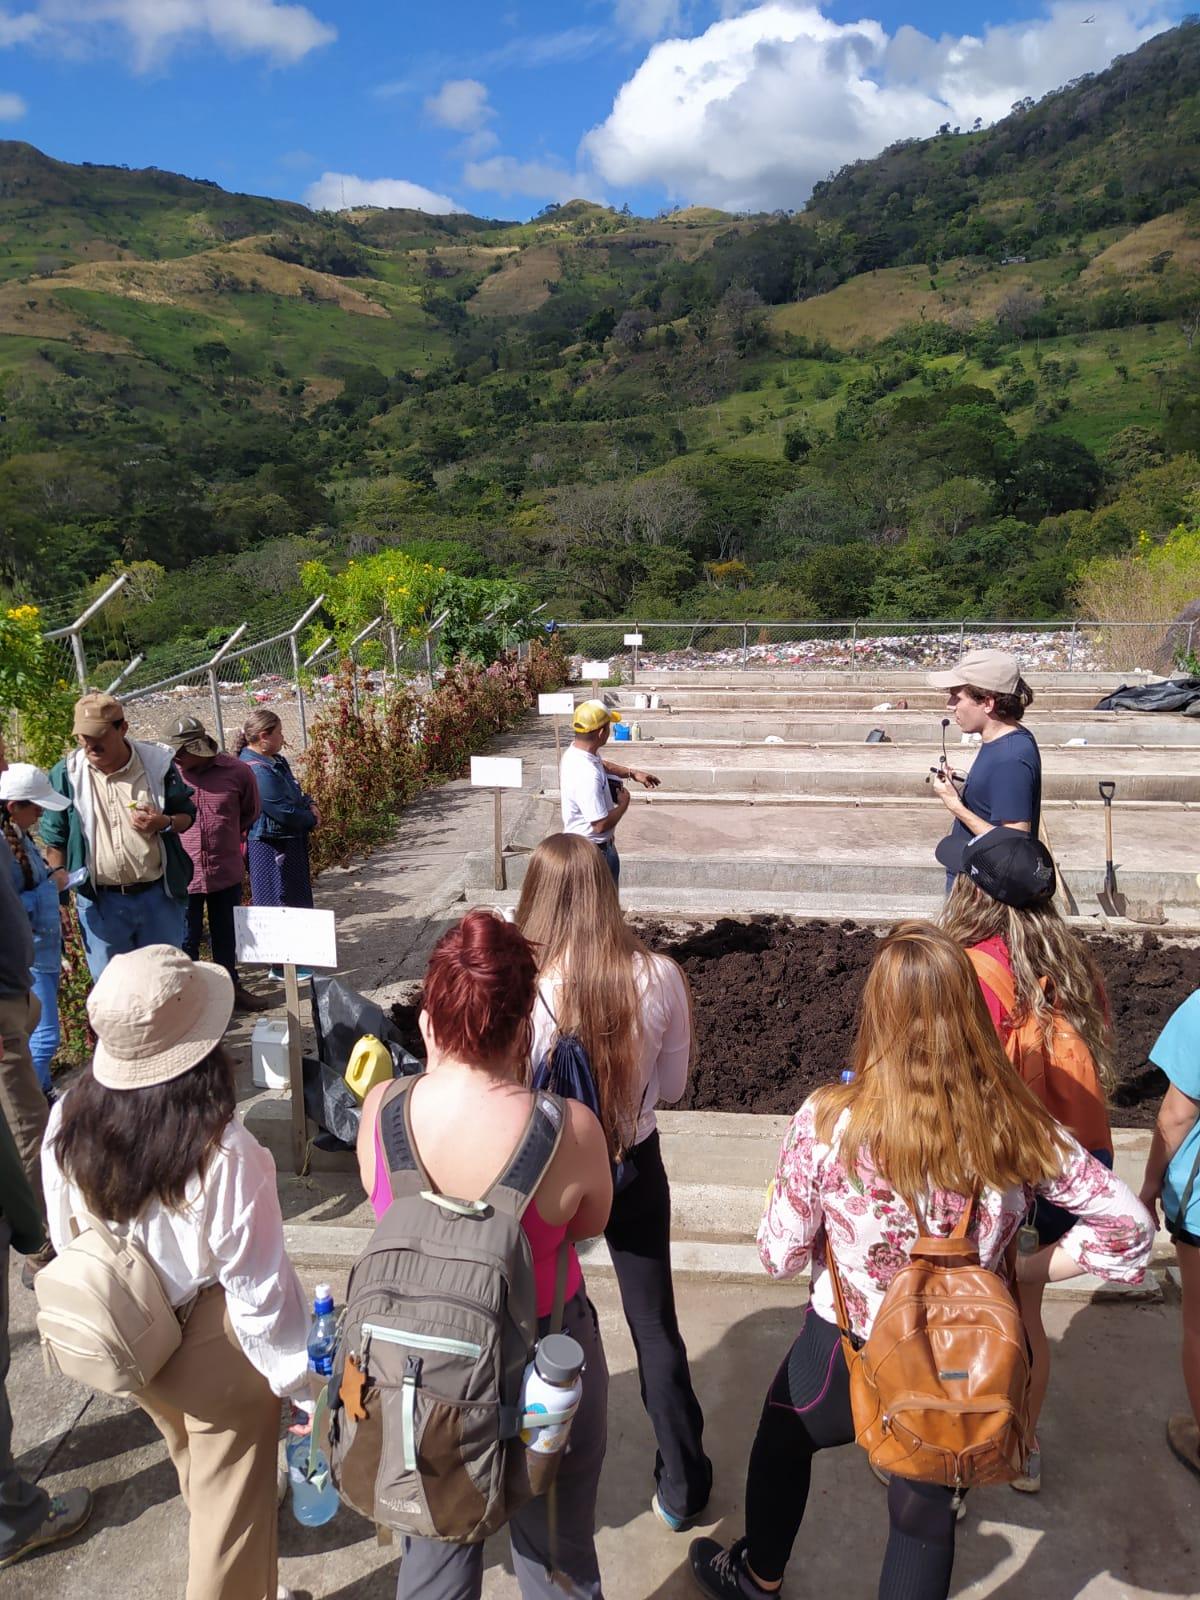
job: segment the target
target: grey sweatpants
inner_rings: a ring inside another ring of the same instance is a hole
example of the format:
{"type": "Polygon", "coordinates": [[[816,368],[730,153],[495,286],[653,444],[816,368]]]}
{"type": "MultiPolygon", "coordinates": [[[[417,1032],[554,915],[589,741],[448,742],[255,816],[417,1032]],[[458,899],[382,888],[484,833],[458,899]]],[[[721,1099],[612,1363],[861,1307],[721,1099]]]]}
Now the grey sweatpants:
{"type": "MultiPolygon", "coordinates": [[[[598,1482],[606,1448],[608,1373],[594,1309],[581,1288],[565,1308],[563,1330],[578,1341],[585,1353],[583,1394],[557,1478],[553,1575],[547,1497],[535,1498],[518,1511],[508,1524],[514,1569],[523,1600],[603,1600],[594,1539],[595,1515],[598,1482]]],[[[457,1545],[422,1539],[407,1539],[399,1573],[396,1600],[480,1600],[485,1555],[482,1545],[457,1545]]]]}

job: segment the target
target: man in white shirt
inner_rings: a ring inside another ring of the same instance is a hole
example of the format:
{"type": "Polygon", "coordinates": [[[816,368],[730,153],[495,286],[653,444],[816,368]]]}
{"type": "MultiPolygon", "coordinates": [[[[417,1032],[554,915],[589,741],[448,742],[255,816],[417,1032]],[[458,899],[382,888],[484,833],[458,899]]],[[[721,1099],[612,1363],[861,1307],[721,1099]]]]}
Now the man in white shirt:
{"type": "Polygon", "coordinates": [[[573,743],[564,753],[560,765],[560,793],[563,830],[587,837],[602,850],[615,882],[619,884],[620,862],[613,835],[629,804],[629,790],[622,784],[610,784],[610,778],[635,780],[648,789],[659,787],[660,779],[655,775],[600,758],[599,751],[609,740],[611,727],[623,719],[597,699],[578,704],[573,717],[573,743]]]}

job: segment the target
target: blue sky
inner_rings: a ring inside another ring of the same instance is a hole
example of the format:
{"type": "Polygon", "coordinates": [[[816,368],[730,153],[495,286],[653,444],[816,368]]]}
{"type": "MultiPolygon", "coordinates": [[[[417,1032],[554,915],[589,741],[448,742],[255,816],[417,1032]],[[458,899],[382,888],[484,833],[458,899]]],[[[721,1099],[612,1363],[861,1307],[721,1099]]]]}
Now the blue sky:
{"type": "Polygon", "coordinates": [[[738,209],[801,206],[814,180],[899,138],[1001,117],[1013,102],[1100,67],[1176,21],[1187,7],[1176,0],[976,0],[966,34],[962,7],[945,0],[832,0],[822,7],[796,0],[577,0],[567,5],[541,0],[130,0],[0,0],[0,138],[23,138],[60,159],[151,165],[213,179],[226,187],[325,204],[390,203],[518,218],[577,193],[647,213],[672,204],[703,203],[738,209]]]}

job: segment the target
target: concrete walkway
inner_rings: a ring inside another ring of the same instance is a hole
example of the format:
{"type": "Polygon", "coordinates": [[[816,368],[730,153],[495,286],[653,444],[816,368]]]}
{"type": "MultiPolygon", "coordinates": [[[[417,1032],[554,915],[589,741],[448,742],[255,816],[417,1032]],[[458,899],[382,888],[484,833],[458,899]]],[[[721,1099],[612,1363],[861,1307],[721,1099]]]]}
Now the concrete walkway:
{"type": "MultiPolygon", "coordinates": [[[[1185,1403],[1177,1371],[1178,1309],[1174,1305],[1080,1305],[1058,1300],[1047,1313],[1056,1363],[1043,1431],[1045,1488],[1038,1499],[995,1488],[975,1495],[960,1530],[953,1595],[1003,1600],[1140,1600],[1144,1597],[1190,1597],[1200,1590],[1194,1535],[1200,1515],[1200,1485],[1166,1450],[1163,1420],[1185,1403]]],[[[173,1600],[185,1587],[187,1519],[162,1442],[141,1412],[44,1376],[33,1329],[33,1302],[12,1273],[14,1362],[8,1388],[16,1416],[16,1454],[21,1468],[52,1491],[87,1483],[98,1497],[88,1536],[15,1567],[0,1579],[4,1600],[173,1600]]],[[[741,1534],[745,1467],[762,1394],[799,1324],[802,1294],[786,1289],[683,1282],[677,1296],[717,1474],[710,1515],[719,1537],[741,1534]]],[[[600,1495],[597,1537],[608,1600],[678,1600],[695,1593],[685,1569],[687,1539],[671,1537],[649,1513],[654,1445],[639,1399],[631,1346],[610,1279],[595,1277],[590,1287],[598,1305],[611,1376],[609,1442],[600,1495]]],[[[786,1596],[872,1600],[887,1527],[884,1498],[856,1446],[825,1455],[816,1465],[808,1515],[784,1586],[786,1596]]],[[[325,1530],[301,1530],[286,1506],[281,1513],[281,1580],[305,1600],[390,1600],[395,1586],[396,1553],[378,1548],[371,1527],[343,1508],[325,1530]]],[[[517,1600],[502,1535],[487,1548],[486,1600],[517,1600]]]]}

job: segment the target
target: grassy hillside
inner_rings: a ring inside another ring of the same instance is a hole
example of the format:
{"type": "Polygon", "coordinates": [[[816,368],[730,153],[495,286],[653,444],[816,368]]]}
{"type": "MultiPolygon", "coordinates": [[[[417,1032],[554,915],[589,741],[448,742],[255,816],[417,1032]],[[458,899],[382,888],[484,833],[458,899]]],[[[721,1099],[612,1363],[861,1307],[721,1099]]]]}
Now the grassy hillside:
{"type": "Polygon", "coordinates": [[[522,223],[361,207],[332,216],[160,171],[65,165],[21,144],[0,148],[0,575],[20,596],[73,596],[119,562],[153,563],[141,603],[122,617],[129,644],[166,658],[229,619],[299,598],[298,564],[317,553],[331,563],[396,543],[464,571],[521,577],[559,613],[763,614],[1061,613],[1082,563],[1200,510],[1200,26],[1193,22],[995,126],[900,145],[821,184],[803,216],[734,217],[696,206],[650,220],[578,200],[522,223]]]}

